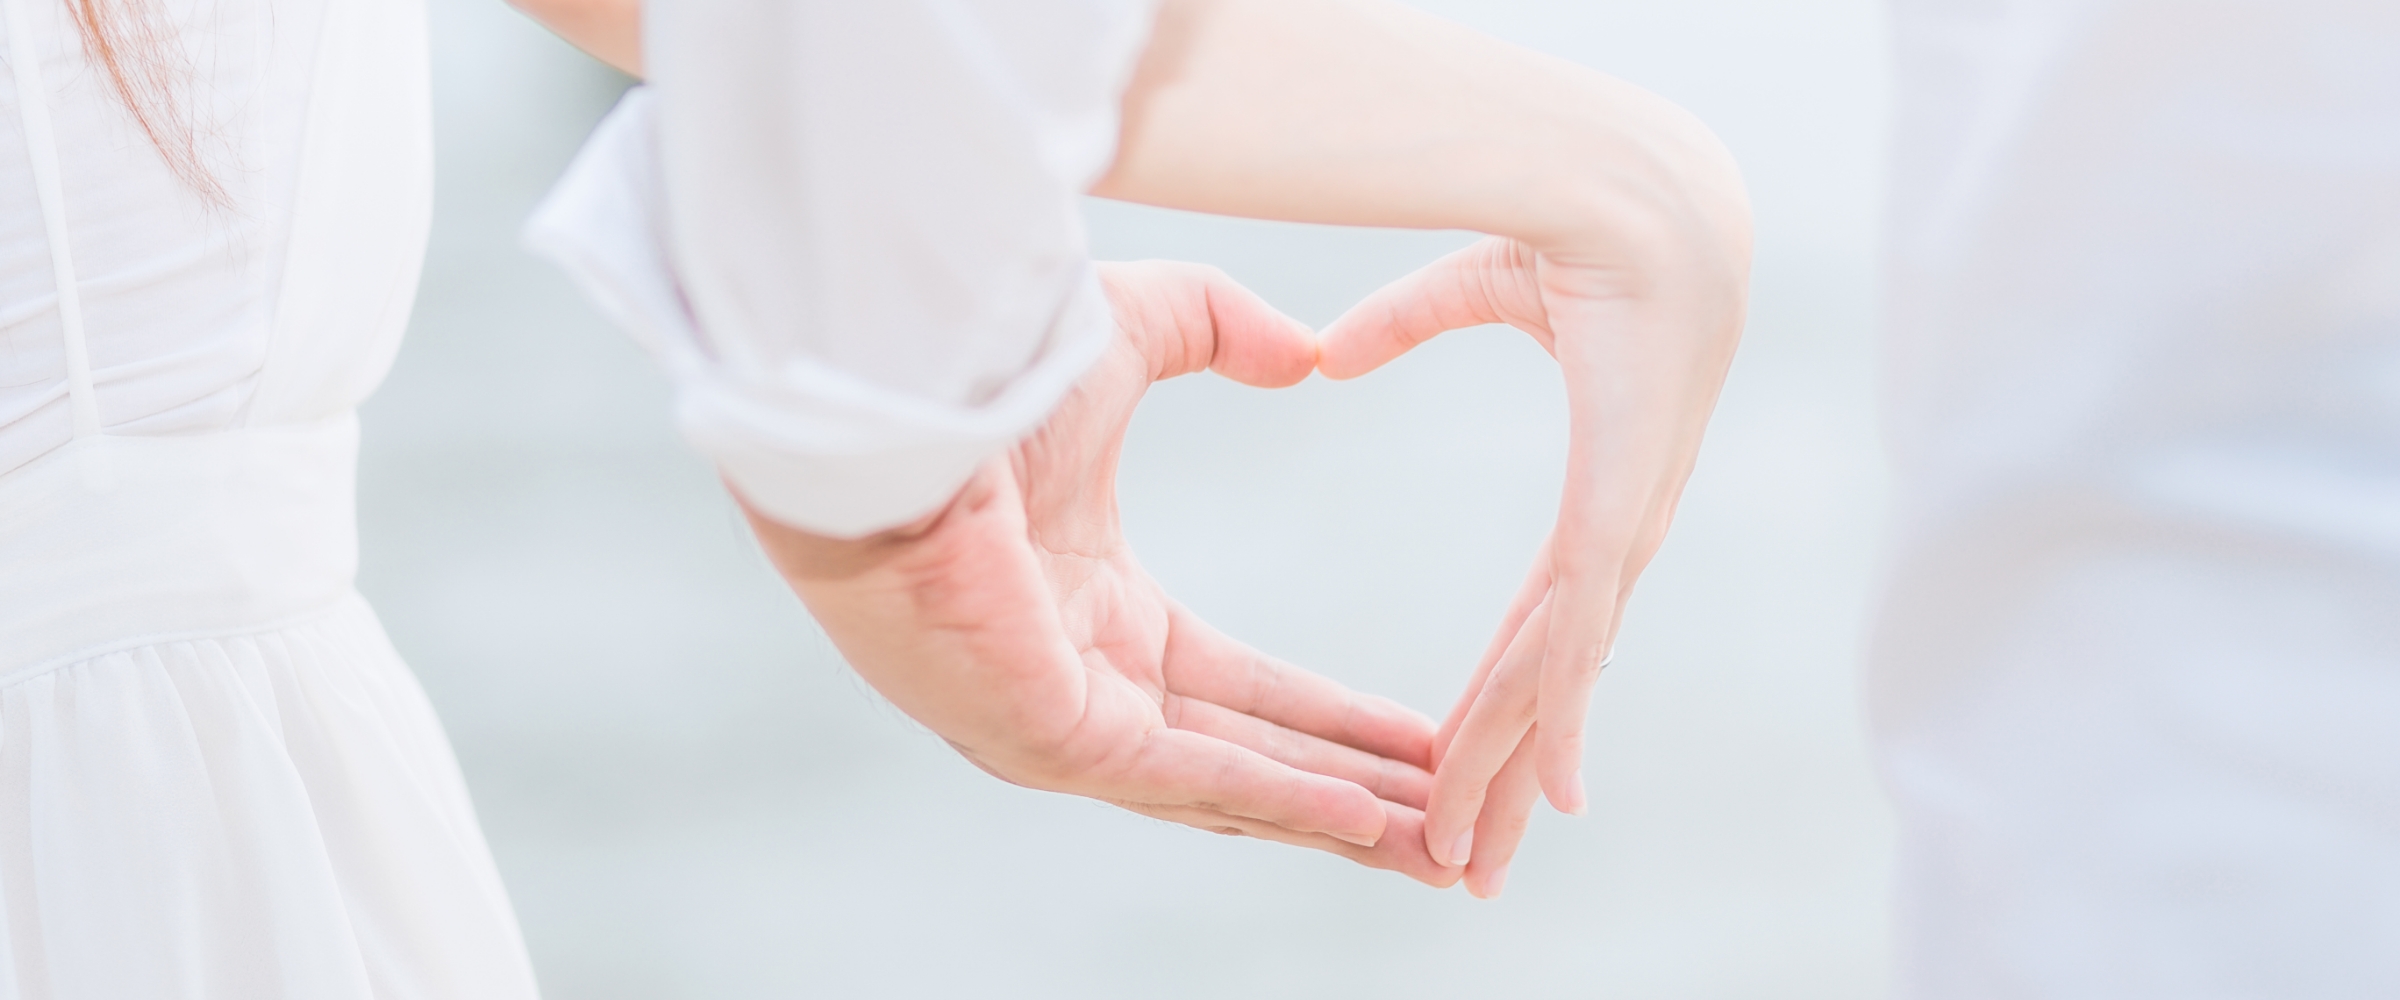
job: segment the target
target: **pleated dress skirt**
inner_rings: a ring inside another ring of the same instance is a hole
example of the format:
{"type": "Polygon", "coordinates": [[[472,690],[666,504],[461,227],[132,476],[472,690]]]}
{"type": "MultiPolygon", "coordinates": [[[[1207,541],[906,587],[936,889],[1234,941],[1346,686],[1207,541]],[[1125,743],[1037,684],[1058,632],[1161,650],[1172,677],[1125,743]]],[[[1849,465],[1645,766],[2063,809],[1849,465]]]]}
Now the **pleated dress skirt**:
{"type": "Polygon", "coordinates": [[[354,420],[183,437],[88,436],[0,478],[0,999],[61,1000],[532,998],[536,992],[520,935],[449,746],[424,694],[355,590],[354,420]]]}

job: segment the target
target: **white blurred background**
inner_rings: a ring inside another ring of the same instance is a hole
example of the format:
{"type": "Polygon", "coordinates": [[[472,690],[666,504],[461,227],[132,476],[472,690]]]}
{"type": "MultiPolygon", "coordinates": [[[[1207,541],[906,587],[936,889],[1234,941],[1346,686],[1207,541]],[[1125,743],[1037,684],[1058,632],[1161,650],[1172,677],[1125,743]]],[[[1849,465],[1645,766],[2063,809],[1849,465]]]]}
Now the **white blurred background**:
{"type": "MultiPolygon", "coordinates": [[[[559,1000],[694,997],[1362,997],[1863,998],[1883,993],[1889,825],[1862,750],[1854,668],[1874,568],[1883,476],[1872,423],[1871,270],[1885,75],[1874,0],[1446,0],[1422,6],[1508,39],[1626,77],[1682,102],[1713,124],[1745,164],[1760,221],[1753,321],[1674,535],[1646,577],[1594,710],[1590,817],[1538,816],[1501,901],[1483,902],[1312,853],[1205,834],[990,780],[870,693],[766,568],[705,466],[674,438],[661,379],[549,269],[517,249],[514,230],[623,82],[492,0],[433,0],[441,188],[434,243],[410,341],[389,384],[366,408],[364,586],[448,722],[549,997],[559,1000]]],[[[1369,379],[1268,393],[1197,376],[1158,388],[1135,423],[1120,491],[1136,549],[1170,591],[1229,631],[1273,653],[1440,716],[1458,690],[1553,513],[1564,453],[1563,399],[1552,364],[1522,334],[1495,328],[1449,335],[1369,379]]],[[[1305,322],[1324,323],[1358,296],[1469,239],[1460,234],[1336,230],[1207,218],[1093,202],[1096,253],[1213,262],[1305,322]]]]}

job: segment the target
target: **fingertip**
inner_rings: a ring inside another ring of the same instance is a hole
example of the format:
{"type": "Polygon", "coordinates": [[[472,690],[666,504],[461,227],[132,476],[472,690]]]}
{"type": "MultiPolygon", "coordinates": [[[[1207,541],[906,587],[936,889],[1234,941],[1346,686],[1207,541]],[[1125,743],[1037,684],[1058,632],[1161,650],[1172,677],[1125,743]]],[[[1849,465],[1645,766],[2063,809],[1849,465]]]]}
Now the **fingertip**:
{"type": "Polygon", "coordinates": [[[1317,371],[1330,379],[1346,380],[1358,377],[1372,370],[1378,363],[1365,349],[1366,324],[1359,318],[1359,309],[1354,307],[1317,332],[1319,354],[1317,371]]]}
{"type": "Polygon", "coordinates": [[[1308,365],[1285,386],[1297,384],[1306,380],[1317,373],[1323,357],[1323,342],[1319,331],[1296,320],[1292,320],[1293,325],[1298,328],[1299,334],[1307,344],[1308,365]]]}
{"type": "Polygon", "coordinates": [[[1436,723],[1427,716],[1395,701],[1372,695],[1356,695],[1344,741],[1359,748],[1431,771],[1434,765],[1433,747],[1437,731],[1436,723]]]}
{"type": "Polygon", "coordinates": [[[1339,828],[1323,830],[1326,834],[1364,848],[1372,848],[1382,839],[1389,821],[1382,802],[1370,791],[1352,782],[1329,779],[1345,786],[1337,791],[1340,802],[1330,803],[1329,813],[1340,815],[1339,828]]]}
{"type": "Polygon", "coordinates": [[[1539,738],[1536,768],[1543,794],[1558,811],[1568,815],[1583,816],[1588,807],[1581,774],[1585,742],[1585,730],[1592,692],[1603,658],[1588,656],[1564,661],[1554,658],[1545,660],[1537,727],[1539,738]]]}
{"type": "Polygon", "coordinates": [[[1504,864],[1485,872],[1469,872],[1464,878],[1469,894],[1476,898],[1487,901],[1497,899],[1503,891],[1508,873],[1508,866],[1504,864]]]}
{"type": "Polygon", "coordinates": [[[1585,816],[1588,811],[1588,801],[1580,772],[1571,775],[1555,788],[1545,794],[1555,809],[1562,813],[1573,816],[1585,816]]]}
{"type": "Polygon", "coordinates": [[[1441,835],[1436,833],[1433,825],[1429,821],[1424,832],[1425,849],[1428,855],[1437,865],[1446,869],[1460,867],[1451,864],[1448,852],[1449,845],[1441,835]]]}
{"type": "Polygon", "coordinates": [[[1402,873],[1422,884],[1439,889],[1454,886],[1461,876],[1461,869],[1443,867],[1434,861],[1430,853],[1422,849],[1423,815],[1419,810],[1387,802],[1383,805],[1389,819],[1383,845],[1375,849],[1376,857],[1366,863],[1402,873]]]}
{"type": "Polygon", "coordinates": [[[1219,374],[1254,387],[1282,388],[1297,384],[1314,372],[1322,352],[1315,330],[1278,309],[1219,270],[1210,267],[1203,280],[1208,317],[1215,336],[1209,367],[1219,374]]]}
{"type": "Polygon", "coordinates": [[[1358,847],[1371,849],[1380,841],[1381,837],[1379,831],[1374,834],[1357,834],[1332,831],[1329,835],[1358,847]]]}
{"type": "Polygon", "coordinates": [[[1436,867],[1426,872],[1411,872],[1411,877],[1428,886],[1438,889],[1447,889],[1459,884],[1463,877],[1463,869],[1442,867],[1436,867]]]}
{"type": "Polygon", "coordinates": [[[1316,369],[1317,352],[1313,343],[1264,347],[1254,344],[1236,347],[1210,368],[1218,374],[1247,386],[1270,389],[1288,388],[1306,380],[1316,369]]]}
{"type": "Polygon", "coordinates": [[[1541,756],[1537,769],[1543,795],[1558,812],[1573,816],[1583,816],[1588,810],[1588,801],[1582,774],[1581,733],[1568,732],[1542,738],[1541,756]]]}
{"type": "Polygon", "coordinates": [[[1263,337],[1271,346],[1244,383],[1261,388],[1286,388],[1303,382],[1316,372],[1322,356],[1321,339],[1313,328],[1262,303],[1272,322],[1280,326],[1281,330],[1263,337]]]}
{"type": "Polygon", "coordinates": [[[1338,323],[1318,337],[1318,357],[1316,371],[1331,380],[1345,381],[1357,378],[1370,372],[1381,363],[1365,354],[1354,345],[1355,337],[1338,333],[1338,323]]]}

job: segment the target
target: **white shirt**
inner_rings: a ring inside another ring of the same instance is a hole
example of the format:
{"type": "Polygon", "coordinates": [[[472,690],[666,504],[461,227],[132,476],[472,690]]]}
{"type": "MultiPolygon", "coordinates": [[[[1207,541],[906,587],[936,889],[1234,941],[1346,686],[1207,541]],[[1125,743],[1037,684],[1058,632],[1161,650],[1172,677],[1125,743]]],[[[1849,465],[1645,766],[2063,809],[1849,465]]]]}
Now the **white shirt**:
{"type": "Polygon", "coordinates": [[[2369,0],[1904,0],[1896,5],[1899,111],[1887,253],[1889,425],[1903,515],[1869,677],[1876,746],[1901,819],[1901,998],[2400,997],[2400,6],[2369,0]]]}
{"type": "Polygon", "coordinates": [[[781,522],[848,537],[904,523],[940,507],[978,466],[1036,425],[1103,349],[1113,327],[1086,255],[1076,200],[1113,160],[1119,95],[1147,35],[1149,4],[1135,0],[1050,0],[997,4],[911,0],[689,0],[652,9],[645,39],[650,93],[634,93],[601,129],[528,230],[529,243],[560,262],[663,358],[677,386],[679,423],[748,501],[781,522]]]}

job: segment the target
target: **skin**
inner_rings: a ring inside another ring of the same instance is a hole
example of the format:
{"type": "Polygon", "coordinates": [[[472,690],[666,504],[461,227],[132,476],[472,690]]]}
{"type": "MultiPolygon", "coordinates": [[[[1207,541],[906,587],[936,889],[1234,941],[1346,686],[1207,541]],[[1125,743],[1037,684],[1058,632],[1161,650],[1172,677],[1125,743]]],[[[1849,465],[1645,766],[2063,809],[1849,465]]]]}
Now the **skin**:
{"type": "MultiPolygon", "coordinates": [[[[1472,230],[1492,237],[1378,291],[1324,331],[1315,367],[1333,379],[1361,376],[1445,329],[1504,322],[1530,334],[1559,361],[1570,404],[1568,475],[1557,523],[1448,720],[1430,737],[1424,761],[1437,770],[1422,818],[1391,812],[1426,854],[1480,896],[1497,895],[1537,798],[1575,815],[1588,808],[1580,773],[1587,706],[1636,580],[1664,540],[1743,326],[1751,245],[1749,204],[1732,158],[1704,126],[1671,103],[1612,77],[1495,41],[1398,4],[1365,0],[1166,0],[1124,101],[1119,155],[1094,195],[1215,214],[1331,224],[1472,230]]],[[[1240,831],[1287,840],[1366,831],[1365,801],[1313,785],[1311,808],[1262,818],[1253,802],[1240,831]]],[[[896,558],[936,534],[919,525],[863,540],[812,538],[767,524],[761,537],[836,559],[896,558]]],[[[944,519],[970,498],[1041,495],[1041,476],[1084,474],[1021,460],[977,477],[944,519]]],[[[957,583],[930,561],[918,577],[883,577],[881,626],[906,632],[926,625],[899,612],[901,593],[930,594],[957,583]]],[[[858,612],[840,593],[858,582],[794,579],[821,619],[858,612]]],[[[956,655],[1003,676],[1032,641],[960,645],[956,655]]],[[[1413,765],[1412,750],[1289,725],[1285,727],[1413,765]]],[[[1028,590],[988,611],[1042,621],[1051,611],[1028,590]]],[[[1128,792],[1114,799],[1204,827],[1218,817],[1171,812],[1128,792]]],[[[1010,559],[1042,564],[1039,526],[1010,559]]],[[[530,9],[602,5],[616,0],[519,0],[530,9]]],[[[1070,405],[1044,431],[1070,438],[1093,433],[1062,425],[1070,405]]],[[[862,633],[852,662],[886,655],[862,633]]],[[[1050,580],[1053,608],[1083,593],[1050,580]]],[[[892,673],[895,681],[910,669],[907,651],[891,651],[892,673]]],[[[1121,757],[1065,754],[1070,769],[1121,757]]],[[[926,687],[925,711],[939,710],[940,689],[926,687]]],[[[1068,776],[1046,771],[1043,787],[1066,787],[1068,776]]],[[[1325,758],[1292,756],[1287,762],[1313,768],[1325,758]]],[[[1046,716],[1013,719],[1040,732],[1046,716]]],[[[553,22],[570,39],[590,30],[553,22]]],[[[1400,857],[1371,858],[1410,871],[1400,857]]]]}
{"type": "Polygon", "coordinates": [[[1698,120],[1655,95],[1591,70],[1506,45],[1403,6],[1366,0],[1169,0],[1128,95],[1118,161],[1094,193],[1188,210],[1330,224],[1465,229],[1493,235],[1372,295],[1324,331],[1320,370],[1335,379],[1359,376],[1444,330],[1503,321],[1531,334],[1559,361],[1570,401],[1570,457],[1559,519],[1436,745],[1437,782],[1425,821],[1429,853],[1446,865],[1463,865],[1471,892],[1497,894],[1537,793],[1571,815],[1588,809],[1580,773],[1587,705],[1636,579],[1663,542],[1743,326],[1751,243],[1748,202],[1732,158],[1698,120]]]}
{"type": "Polygon", "coordinates": [[[1434,863],[1423,847],[1421,811],[1430,789],[1432,722],[1392,702],[1359,694],[1234,642],[1167,597],[1126,547],[1113,494],[1122,436],[1143,393],[1152,382],[1208,369],[1253,386],[1280,387],[1305,379],[1317,361],[1311,333],[1212,269],[1186,264],[1101,264],[1120,332],[1107,354],[1038,430],[983,469],[944,510],[917,524],[856,542],[824,538],[751,514],[759,541],[849,661],[877,690],[988,773],[1017,785],[1094,797],[1157,818],[1328,851],[1444,887],[1459,873],[1434,863]]]}
{"type": "Polygon", "coordinates": [[[640,29],[641,0],[509,0],[511,5],[541,23],[563,39],[619,71],[638,78],[642,76],[640,29]]]}

